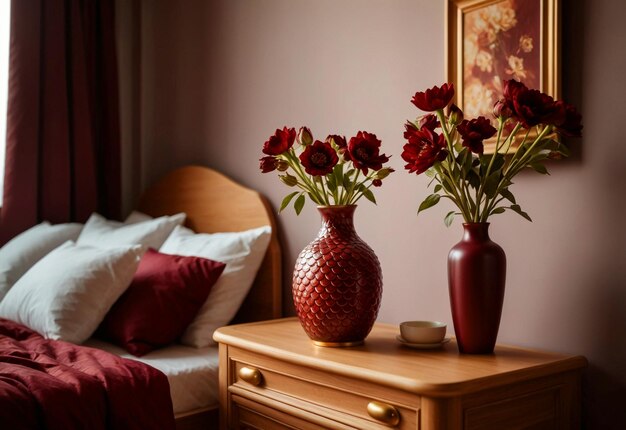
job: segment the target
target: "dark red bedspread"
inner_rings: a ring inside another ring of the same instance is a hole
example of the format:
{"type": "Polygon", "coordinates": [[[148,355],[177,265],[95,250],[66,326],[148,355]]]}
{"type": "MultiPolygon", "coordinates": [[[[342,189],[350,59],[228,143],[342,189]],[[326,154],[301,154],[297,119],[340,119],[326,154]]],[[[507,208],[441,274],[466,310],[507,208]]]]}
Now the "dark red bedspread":
{"type": "Polygon", "coordinates": [[[0,318],[0,429],[57,429],[61,430],[82,429],[96,430],[101,429],[174,429],[175,425],[168,381],[163,373],[145,364],[125,359],[97,349],[79,346],[65,342],[48,340],[22,325],[0,318]]]}

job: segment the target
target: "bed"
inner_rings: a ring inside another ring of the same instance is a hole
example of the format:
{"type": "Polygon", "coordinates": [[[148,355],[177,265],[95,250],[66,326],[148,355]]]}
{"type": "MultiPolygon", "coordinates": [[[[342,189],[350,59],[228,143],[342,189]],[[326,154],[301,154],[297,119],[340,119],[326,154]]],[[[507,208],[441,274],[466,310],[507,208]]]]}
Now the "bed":
{"type": "MultiPolygon", "coordinates": [[[[215,170],[197,166],[189,166],[174,171],[163,178],[144,193],[138,206],[139,210],[154,217],[182,212],[187,214],[186,226],[199,233],[208,233],[245,230],[265,225],[272,226],[272,234],[266,255],[257,274],[255,282],[233,321],[239,323],[279,318],[282,312],[281,271],[281,250],[276,234],[276,224],[272,210],[266,198],[255,191],[240,185],[215,170]]],[[[213,397],[215,401],[212,405],[199,410],[176,411],[177,429],[217,428],[219,406],[217,402],[217,345],[204,355],[213,363],[214,386],[213,397]]]]}
{"type": "MultiPolygon", "coordinates": [[[[147,190],[141,197],[137,210],[153,217],[172,215],[182,212],[188,214],[184,225],[197,233],[239,232],[267,225],[271,226],[271,234],[266,252],[251,288],[232,323],[247,322],[281,317],[281,251],[276,235],[275,219],[267,200],[257,192],[238,184],[217,171],[198,166],[187,166],[171,172],[147,190]]],[[[86,347],[107,351],[115,355],[146,363],[164,373],[168,379],[174,407],[176,429],[209,429],[218,427],[218,346],[198,348],[180,345],[171,345],[137,358],[120,347],[98,339],[90,339],[85,342],[86,347]]]]}

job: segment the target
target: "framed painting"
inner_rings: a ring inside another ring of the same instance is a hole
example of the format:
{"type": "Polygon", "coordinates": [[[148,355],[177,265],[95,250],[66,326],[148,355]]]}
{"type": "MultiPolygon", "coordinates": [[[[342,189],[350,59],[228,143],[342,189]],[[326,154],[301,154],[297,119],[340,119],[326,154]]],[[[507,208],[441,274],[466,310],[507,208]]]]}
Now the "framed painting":
{"type": "MultiPolygon", "coordinates": [[[[455,102],[463,111],[466,118],[474,118],[481,115],[493,120],[492,110],[495,102],[502,97],[502,88],[504,80],[513,79],[523,82],[527,87],[537,89],[555,98],[560,98],[560,46],[559,0],[446,0],[446,60],[447,80],[455,85],[455,102]]],[[[495,148],[495,139],[485,145],[486,152],[493,152],[495,148]]]]}

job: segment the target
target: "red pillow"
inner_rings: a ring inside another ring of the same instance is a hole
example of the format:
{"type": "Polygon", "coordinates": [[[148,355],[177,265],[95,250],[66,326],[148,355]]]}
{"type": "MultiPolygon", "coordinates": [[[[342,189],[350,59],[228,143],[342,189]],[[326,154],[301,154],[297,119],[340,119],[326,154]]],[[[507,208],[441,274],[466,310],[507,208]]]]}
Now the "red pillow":
{"type": "Polygon", "coordinates": [[[112,307],[98,329],[97,336],[121,346],[135,356],[141,356],[155,349],[177,341],[206,300],[211,289],[225,268],[225,264],[204,258],[162,254],[150,248],[143,256],[130,286],[112,307]]]}

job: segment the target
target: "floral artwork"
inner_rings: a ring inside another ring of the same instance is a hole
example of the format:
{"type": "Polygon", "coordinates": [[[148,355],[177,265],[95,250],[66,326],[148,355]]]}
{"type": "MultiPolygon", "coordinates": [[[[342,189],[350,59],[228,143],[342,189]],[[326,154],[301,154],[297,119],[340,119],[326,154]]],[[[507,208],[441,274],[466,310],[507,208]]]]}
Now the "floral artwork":
{"type": "Polygon", "coordinates": [[[465,13],[463,25],[463,103],[461,108],[468,117],[490,116],[495,102],[503,91],[503,82],[512,79],[522,82],[530,88],[542,88],[541,75],[541,0],[503,0],[465,13]]]}

